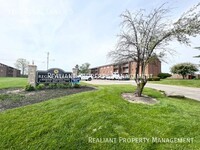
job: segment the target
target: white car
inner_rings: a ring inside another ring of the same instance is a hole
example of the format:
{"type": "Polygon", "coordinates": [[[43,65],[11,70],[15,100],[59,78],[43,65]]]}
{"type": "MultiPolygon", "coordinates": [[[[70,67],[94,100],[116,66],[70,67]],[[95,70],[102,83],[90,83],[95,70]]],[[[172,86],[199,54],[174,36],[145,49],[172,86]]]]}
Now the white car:
{"type": "Polygon", "coordinates": [[[110,78],[110,79],[115,80],[121,80],[122,79],[122,75],[121,77],[118,73],[114,72],[110,78]]]}
{"type": "Polygon", "coordinates": [[[112,78],[112,76],[106,76],[107,81],[108,80],[111,80],[112,78]]]}
{"type": "Polygon", "coordinates": [[[80,75],[78,76],[80,79],[81,80],[91,81],[93,78],[93,76],[92,75],[80,75]]]}

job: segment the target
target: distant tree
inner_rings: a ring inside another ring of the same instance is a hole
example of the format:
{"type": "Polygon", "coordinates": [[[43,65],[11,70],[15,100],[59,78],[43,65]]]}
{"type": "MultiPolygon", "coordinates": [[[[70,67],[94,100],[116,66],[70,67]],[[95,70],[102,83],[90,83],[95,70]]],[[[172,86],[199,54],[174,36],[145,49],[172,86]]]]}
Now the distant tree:
{"type": "Polygon", "coordinates": [[[131,13],[131,12],[127,10],[121,14],[122,20],[122,26],[121,33],[118,35],[119,39],[116,45],[116,48],[108,53],[108,57],[112,58],[114,62],[123,62],[132,61],[136,62],[135,83],[136,81],[137,87],[135,94],[136,96],[140,97],[145,86],[147,82],[147,79],[145,75],[145,68],[148,64],[150,62],[158,58],[163,60],[163,58],[167,52],[171,53],[167,47],[170,41],[176,40],[181,43],[188,45],[190,42],[188,37],[191,36],[195,37],[195,36],[200,34],[200,13],[197,9],[200,7],[200,3],[199,3],[185,13],[175,22],[169,21],[166,16],[170,9],[164,8],[164,4],[150,12],[149,14],[145,14],[146,10],[141,10],[135,13],[131,13]]]}
{"type": "MultiPolygon", "coordinates": [[[[198,56],[193,56],[196,58],[200,58],[200,55],[196,55],[198,56]]],[[[200,50],[200,47],[196,47],[194,48],[200,50]]]]}
{"type": "Polygon", "coordinates": [[[78,63],[77,65],[76,63],[75,68],[78,69],[79,67],[78,63]]]}
{"type": "Polygon", "coordinates": [[[170,71],[174,74],[178,74],[182,76],[183,78],[184,80],[185,78],[188,74],[194,74],[197,70],[198,72],[198,70],[197,66],[191,63],[181,63],[174,65],[171,69],[170,71]]]}
{"type": "Polygon", "coordinates": [[[25,75],[27,72],[28,65],[29,63],[26,59],[20,58],[16,60],[15,67],[19,69],[20,71],[21,69],[22,75],[25,75]]]}
{"type": "Polygon", "coordinates": [[[82,64],[79,68],[79,73],[82,74],[88,74],[89,73],[89,69],[90,65],[89,63],[86,63],[82,64]]]}

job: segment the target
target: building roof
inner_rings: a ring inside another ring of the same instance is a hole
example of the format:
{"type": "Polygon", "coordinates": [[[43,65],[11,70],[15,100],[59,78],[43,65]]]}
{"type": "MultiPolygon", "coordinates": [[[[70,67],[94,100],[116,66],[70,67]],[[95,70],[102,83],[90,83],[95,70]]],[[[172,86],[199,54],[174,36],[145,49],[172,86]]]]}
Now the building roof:
{"type": "Polygon", "coordinates": [[[121,63],[113,63],[105,65],[95,67],[91,68],[88,69],[94,69],[102,67],[107,67],[108,66],[121,64],[125,63],[129,63],[128,62],[125,62],[121,63]]]}
{"type": "MultiPolygon", "coordinates": [[[[88,69],[96,69],[101,67],[105,67],[113,65],[121,64],[128,63],[128,61],[127,62],[115,63],[113,63],[105,65],[94,67],[88,69]]],[[[158,58],[154,60],[156,60],[162,62],[158,59],[158,58]]],[[[134,61],[129,61],[129,62],[133,62],[134,61]]]]}
{"type": "Polygon", "coordinates": [[[0,63],[0,66],[8,67],[13,69],[21,71],[19,69],[6,65],[2,63],[0,63]]]}

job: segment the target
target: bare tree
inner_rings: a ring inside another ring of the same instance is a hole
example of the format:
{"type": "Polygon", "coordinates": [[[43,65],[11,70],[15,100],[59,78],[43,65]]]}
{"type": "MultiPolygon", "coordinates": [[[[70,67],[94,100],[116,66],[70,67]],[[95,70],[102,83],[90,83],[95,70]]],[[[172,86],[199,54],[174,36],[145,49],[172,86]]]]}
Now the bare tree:
{"type": "Polygon", "coordinates": [[[144,74],[146,65],[150,62],[156,59],[163,59],[163,58],[167,52],[172,52],[167,47],[170,41],[175,40],[181,43],[188,45],[190,44],[189,36],[197,36],[200,32],[200,12],[196,10],[200,7],[200,3],[196,5],[188,11],[183,14],[177,21],[173,22],[169,22],[167,15],[170,9],[169,8],[165,8],[165,4],[164,4],[150,12],[149,14],[145,15],[145,10],[141,10],[135,13],[131,13],[131,12],[127,10],[121,14],[122,21],[121,26],[121,33],[118,35],[119,39],[117,45],[116,43],[116,48],[108,53],[108,57],[112,58],[116,62],[123,62],[132,61],[136,62],[135,82],[137,83],[137,89],[135,95],[140,97],[142,93],[144,87],[147,82],[146,76],[144,74]]]}
{"type": "Polygon", "coordinates": [[[22,75],[26,75],[25,74],[27,71],[28,65],[29,63],[26,59],[20,58],[18,59],[17,60],[15,64],[15,67],[21,70],[22,71],[22,75]]]}

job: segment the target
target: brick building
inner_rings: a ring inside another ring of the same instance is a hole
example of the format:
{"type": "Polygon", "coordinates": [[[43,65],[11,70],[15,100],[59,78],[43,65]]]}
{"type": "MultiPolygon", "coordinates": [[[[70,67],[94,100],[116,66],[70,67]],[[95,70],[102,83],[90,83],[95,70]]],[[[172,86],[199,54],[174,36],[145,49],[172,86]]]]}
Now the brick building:
{"type": "Polygon", "coordinates": [[[20,70],[17,69],[6,65],[1,63],[0,64],[0,77],[19,77],[20,75],[20,70]]]}
{"type": "MultiPolygon", "coordinates": [[[[90,73],[94,76],[96,75],[103,76],[107,76],[111,75],[115,72],[120,74],[121,75],[125,76],[127,75],[134,79],[135,75],[136,67],[136,62],[125,62],[127,63],[116,64],[112,64],[96,67],[90,69],[90,73]]],[[[148,77],[157,76],[160,72],[161,74],[161,61],[157,59],[157,60],[154,61],[148,64],[145,69],[145,75],[148,77]]]]}

